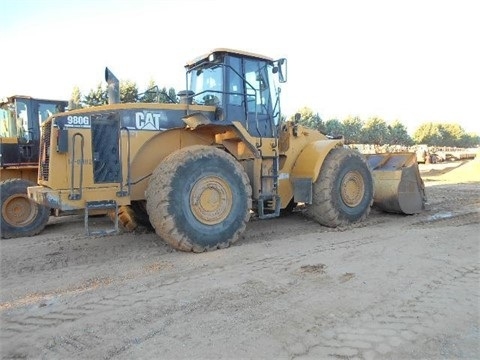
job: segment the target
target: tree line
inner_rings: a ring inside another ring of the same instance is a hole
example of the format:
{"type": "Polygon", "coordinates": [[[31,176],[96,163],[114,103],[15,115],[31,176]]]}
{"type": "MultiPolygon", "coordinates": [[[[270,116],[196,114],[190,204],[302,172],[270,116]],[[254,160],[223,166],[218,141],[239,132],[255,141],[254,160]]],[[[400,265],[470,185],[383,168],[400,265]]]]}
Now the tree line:
{"type": "MultiPolygon", "coordinates": [[[[141,102],[142,103],[166,103],[177,102],[177,95],[174,88],[167,89],[166,87],[161,88],[157,85],[156,85],[154,80],[150,80],[147,86],[147,91],[140,93],[136,83],[131,81],[120,81],[120,102],[124,103],[128,102],[133,103],[141,102]]],[[[96,88],[89,91],[87,95],[82,95],[82,94],[78,86],[74,86],[69,102],[69,108],[70,110],[94,106],[104,105],[108,103],[107,87],[99,83],[96,88]]]]}
{"type": "Polygon", "coordinates": [[[332,119],[325,121],[320,117],[318,113],[314,113],[310,108],[304,107],[298,111],[301,115],[299,123],[328,135],[337,136],[342,135],[345,139],[345,144],[371,144],[380,146],[385,145],[392,145],[411,146],[421,144],[437,147],[454,147],[467,148],[480,146],[480,136],[473,133],[467,133],[459,124],[453,123],[436,123],[428,122],[420,124],[411,137],[408,133],[406,126],[397,120],[390,124],[378,117],[373,117],[364,121],[358,117],[348,117],[341,121],[337,119],[332,119]]]}
{"type": "MultiPolygon", "coordinates": [[[[303,107],[298,111],[301,115],[299,123],[328,135],[344,137],[346,144],[356,144],[391,145],[412,146],[416,144],[424,144],[437,147],[441,146],[467,148],[480,146],[480,135],[466,132],[458,123],[435,123],[429,122],[421,124],[414,132],[413,137],[408,134],[406,126],[397,120],[390,124],[378,117],[372,117],[365,121],[357,117],[348,117],[342,120],[332,119],[325,121],[309,107],[303,107]]],[[[136,83],[131,81],[120,81],[120,102],[164,103],[177,102],[177,94],[174,88],[160,87],[151,79],[145,92],[140,93],[136,83]]],[[[107,88],[100,83],[96,89],[92,89],[83,97],[78,87],[74,87],[69,104],[69,109],[75,109],[108,104],[107,88]]]]}

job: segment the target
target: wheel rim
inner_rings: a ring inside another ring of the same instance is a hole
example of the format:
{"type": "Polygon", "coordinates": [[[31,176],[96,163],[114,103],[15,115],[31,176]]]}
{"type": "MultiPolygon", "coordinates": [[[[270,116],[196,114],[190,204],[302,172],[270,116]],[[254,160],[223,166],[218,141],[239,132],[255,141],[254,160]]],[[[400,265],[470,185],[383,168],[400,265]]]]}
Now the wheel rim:
{"type": "Polygon", "coordinates": [[[190,194],[190,204],[192,212],[196,219],[204,224],[211,225],[217,224],[225,220],[231,211],[233,204],[233,196],[229,185],[221,178],[213,176],[200,179],[196,182],[193,187],[190,194]]]}
{"type": "Polygon", "coordinates": [[[363,178],[360,172],[356,171],[349,171],[344,177],[341,184],[341,196],[344,203],[349,207],[354,207],[358,206],[361,202],[363,198],[365,190],[365,183],[363,178]]]}
{"type": "Polygon", "coordinates": [[[27,225],[32,222],[36,215],[38,211],[37,207],[32,205],[32,204],[26,195],[16,195],[8,197],[2,206],[2,218],[12,226],[20,227],[27,225]]]}

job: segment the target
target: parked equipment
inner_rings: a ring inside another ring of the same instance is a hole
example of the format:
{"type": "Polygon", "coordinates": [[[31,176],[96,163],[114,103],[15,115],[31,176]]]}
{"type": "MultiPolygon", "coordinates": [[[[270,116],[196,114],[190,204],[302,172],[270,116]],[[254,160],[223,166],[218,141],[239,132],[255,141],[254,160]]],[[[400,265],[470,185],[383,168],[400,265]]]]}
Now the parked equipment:
{"type": "Polygon", "coordinates": [[[287,81],[287,59],[278,60],[252,53],[228,49],[217,49],[186,63],[186,90],[179,93],[179,104],[119,103],[119,84],[114,75],[106,68],[110,104],[56,115],[43,125],[38,186],[28,188],[29,197],[39,203],[62,210],[85,209],[85,226],[88,230],[88,214],[91,209],[113,209],[117,223],[131,224],[132,213],[138,221],[151,224],[158,235],[177,250],[200,252],[227,247],[237,240],[244,230],[252,212],[261,219],[273,218],[292,210],[297,203],[306,203],[306,214],[322,225],[334,227],[362,221],[368,216],[374,197],[374,183],[371,170],[364,156],[358,152],[344,147],[343,138],[331,138],[300,125],[297,121],[282,120],[278,83],[287,81]]]}
{"type": "Polygon", "coordinates": [[[39,205],[29,200],[27,194],[27,187],[37,185],[39,151],[40,125],[50,116],[59,112],[64,112],[68,102],[57,100],[38,99],[26,96],[12,96],[0,101],[0,188],[1,210],[1,225],[0,232],[2,238],[10,238],[34,235],[40,232],[47,223],[50,211],[47,207],[39,205]]]}

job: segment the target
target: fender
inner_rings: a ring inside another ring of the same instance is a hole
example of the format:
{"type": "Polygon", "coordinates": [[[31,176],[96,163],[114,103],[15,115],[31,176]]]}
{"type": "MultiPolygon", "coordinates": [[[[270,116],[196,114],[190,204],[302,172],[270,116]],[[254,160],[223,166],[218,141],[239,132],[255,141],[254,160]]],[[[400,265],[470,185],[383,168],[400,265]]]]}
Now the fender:
{"type": "MultiPolygon", "coordinates": [[[[131,196],[132,200],[144,199],[144,195],[149,177],[158,164],[168,155],[174,151],[187,146],[199,144],[208,145],[214,143],[214,135],[210,134],[201,134],[185,129],[173,129],[164,131],[142,141],[136,141],[137,147],[140,143],[140,148],[132,148],[132,154],[130,173],[132,183],[131,196]]],[[[141,137],[140,132],[136,136],[141,137]]]]}
{"type": "Polygon", "coordinates": [[[331,150],[339,146],[343,146],[343,142],[336,140],[318,140],[307,145],[299,155],[293,166],[291,173],[291,181],[293,186],[294,196],[294,200],[297,202],[302,202],[311,203],[312,199],[312,184],[317,180],[322,166],[326,157],[331,150]]]}

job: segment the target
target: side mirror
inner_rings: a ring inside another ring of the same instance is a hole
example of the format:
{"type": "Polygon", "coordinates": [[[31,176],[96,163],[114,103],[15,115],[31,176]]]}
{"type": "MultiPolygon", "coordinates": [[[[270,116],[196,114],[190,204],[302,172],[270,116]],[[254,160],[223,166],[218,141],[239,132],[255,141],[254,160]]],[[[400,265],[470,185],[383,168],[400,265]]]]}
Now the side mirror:
{"type": "Polygon", "coordinates": [[[278,60],[276,62],[277,66],[273,67],[277,69],[273,71],[275,72],[274,73],[278,72],[279,79],[280,83],[284,83],[287,82],[287,60],[286,58],[282,58],[278,60]]]}

